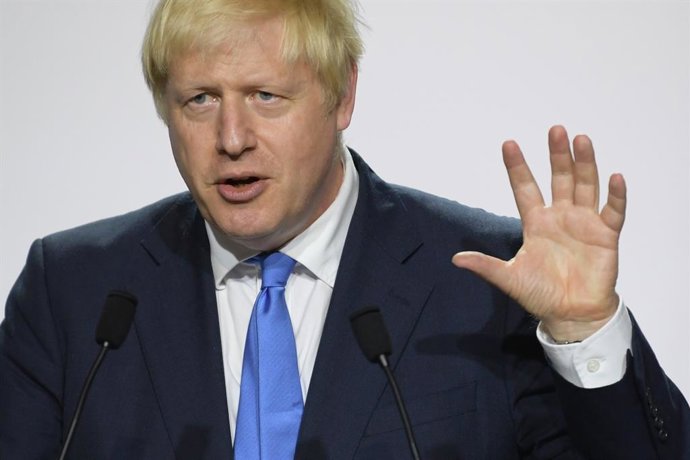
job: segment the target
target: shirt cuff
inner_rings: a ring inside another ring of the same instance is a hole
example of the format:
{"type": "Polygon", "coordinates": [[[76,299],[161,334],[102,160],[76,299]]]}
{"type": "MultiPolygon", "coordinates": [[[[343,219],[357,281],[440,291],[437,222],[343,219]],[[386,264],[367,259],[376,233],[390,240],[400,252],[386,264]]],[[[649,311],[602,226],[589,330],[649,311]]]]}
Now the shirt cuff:
{"type": "Polygon", "coordinates": [[[563,344],[557,344],[542,328],[541,322],[537,330],[537,337],[543,348],[547,358],[553,368],[566,380],[577,387],[589,389],[611,385],[621,380],[626,372],[626,359],[627,351],[631,349],[632,331],[632,323],[627,309],[621,300],[613,317],[599,330],[591,336],[579,343],[563,344]]]}

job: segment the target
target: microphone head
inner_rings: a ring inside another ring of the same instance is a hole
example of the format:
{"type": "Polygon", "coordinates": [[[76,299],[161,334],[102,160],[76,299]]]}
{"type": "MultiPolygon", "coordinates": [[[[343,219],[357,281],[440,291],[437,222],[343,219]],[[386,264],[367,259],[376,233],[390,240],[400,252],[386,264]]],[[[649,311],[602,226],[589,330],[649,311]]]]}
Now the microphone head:
{"type": "Polygon", "coordinates": [[[382,315],[377,307],[366,307],[353,313],[350,317],[351,324],[356,338],[359,345],[367,359],[373,362],[378,362],[380,355],[390,355],[392,350],[390,337],[384,323],[382,315]]]}
{"type": "Polygon", "coordinates": [[[96,341],[100,346],[107,342],[110,349],[116,349],[120,347],[125,339],[132,323],[137,303],[136,297],[128,292],[113,290],[107,296],[99,321],[96,331],[96,341]]]}

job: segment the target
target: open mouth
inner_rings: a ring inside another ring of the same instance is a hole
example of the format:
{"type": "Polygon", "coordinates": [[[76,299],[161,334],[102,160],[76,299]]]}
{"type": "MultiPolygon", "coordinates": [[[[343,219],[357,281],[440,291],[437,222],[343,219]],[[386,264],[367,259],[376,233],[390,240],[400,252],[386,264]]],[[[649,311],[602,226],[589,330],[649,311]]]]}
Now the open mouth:
{"type": "Polygon", "coordinates": [[[223,199],[230,203],[248,203],[260,196],[266,191],[269,181],[264,177],[248,175],[244,176],[237,175],[232,177],[226,178],[219,183],[217,188],[218,192],[223,199]]]}
{"type": "Polygon", "coordinates": [[[238,178],[226,179],[225,184],[238,188],[241,188],[253,184],[259,180],[259,178],[254,176],[243,178],[238,178]]]}

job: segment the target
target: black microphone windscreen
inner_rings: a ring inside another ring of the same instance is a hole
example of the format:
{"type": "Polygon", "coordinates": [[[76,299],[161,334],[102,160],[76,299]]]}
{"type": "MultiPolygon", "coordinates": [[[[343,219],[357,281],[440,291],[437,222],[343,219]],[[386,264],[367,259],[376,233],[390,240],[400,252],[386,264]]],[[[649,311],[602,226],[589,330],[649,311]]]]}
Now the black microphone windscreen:
{"type": "Polygon", "coordinates": [[[380,355],[389,355],[391,352],[391,343],[389,335],[384,323],[383,318],[378,308],[374,307],[367,307],[353,313],[350,317],[352,328],[358,343],[367,359],[373,362],[377,362],[380,355]]]}
{"type": "Polygon", "coordinates": [[[136,297],[128,292],[113,290],[108,294],[96,331],[96,342],[101,345],[108,341],[109,348],[116,349],[120,347],[124,341],[127,335],[133,319],[137,302],[136,297]]]}

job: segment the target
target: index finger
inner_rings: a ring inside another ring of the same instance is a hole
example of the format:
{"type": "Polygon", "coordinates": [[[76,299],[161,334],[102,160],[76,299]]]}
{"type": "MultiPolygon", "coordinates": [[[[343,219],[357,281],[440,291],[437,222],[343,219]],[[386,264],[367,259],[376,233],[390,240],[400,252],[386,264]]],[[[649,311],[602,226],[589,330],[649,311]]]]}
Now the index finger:
{"type": "Polygon", "coordinates": [[[513,193],[520,217],[524,220],[525,217],[534,207],[544,207],[544,200],[541,192],[526,162],[519,146],[514,140],[508,140],[502,144],[503,161],[506,168],[513,193]]]}

